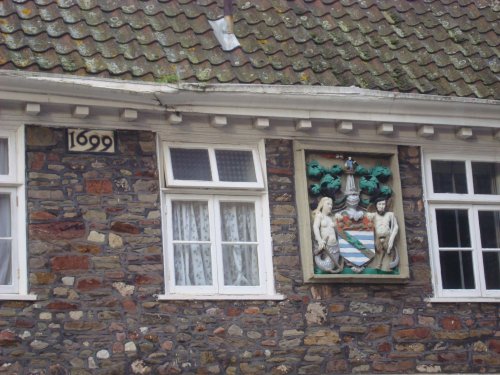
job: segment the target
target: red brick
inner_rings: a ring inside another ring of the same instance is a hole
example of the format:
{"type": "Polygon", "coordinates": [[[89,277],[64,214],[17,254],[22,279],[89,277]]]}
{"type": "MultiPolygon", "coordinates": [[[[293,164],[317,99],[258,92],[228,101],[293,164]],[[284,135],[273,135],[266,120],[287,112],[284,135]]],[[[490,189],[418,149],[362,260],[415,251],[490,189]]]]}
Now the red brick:
{"type": "Polygon", "coordinates": [[[138,285],[151,285],[162,284],[163,280],[162,276],[156,275],[137,275],[135,278],[135,284],[138,285]]]}
{"type": "Polygon", "coordinates": [[[245,314],[253,315],[261,313],[260,312],[260,308],[255,306],[253,306],[246,308],[244,311],[245,314]]]}
{"type": "Polygon", "coordinates": [[[395,373],[401,373],[406,372],[409,370],[414,369],[415,365],[413,361],[397,361],[389,362],[375,361],[372,366],[374,370],[378,372],[395,373]]]}
{"type": "Polygon", "coordinates": [[[426,327],[419,327],[419,328],[400,330],[394,333],[394,338],[397,340],[419,340],[427,338],[431,335],[431,329],[426,327]]]}
{"type": "Polygon", "coordinates": [[[31,320],[24,319],[18,318],[17,320],[16,318],[15,326],[21,328],[32,328],[35,324],[35,322],[31,320]]]}
{"type": "Polygon", "coordinates": [[[86,244],[77,244],[79,245],[75,245],[74,248],[75,250],[81,253],[87,253],[95,255],[99,254],[101,252],[101,248],[100,247],[96,245],[86,244]]]}
{"type": "Polygon", "coordinates": [[[122,302],[122,305],[125,310],[130,313],[135,313],[137,309],[137,307],[134,301],[130,300],[126,300],[122,302]]]}
{"type": "Polygon", "coordinates": [[[43,168],[45,161],[45,154],[40,152],[35,152],[30,159],[30,164],[29,166],[30,170],[40,170],[43,168]]]}
{"type": "Polygon", "coordinates": [[[89,262],[88,257],[84,256],[60,256],[51,258],[51,264],[52,270],[56,271],[67,270],[85,270],[89,269],[89,262]]]}
{"type": "Polygon", "coordinates": [[[53,301],[47,305],[47,308],[51,310],[63,310],[61,311],[68,310],[74,310],[78,308],[79,307],[75,304],[72,304],[67,302],[61,301],[53,301]]]}
{"type": "Polygon", "coordinates": [[[81,291],[87,291],[96,289],[101,287],[102,286],[102,282],[100,279],[96,278],[86,278],[82,279],[79,279],[76,284],[76,288],[81,291]]]}
{"type": "Polygon", "coordinates": [[[448,316],[441,319],[441,323],[442,327],[446,330],[459,330],[463,327],[462,326],[460,319],[456,317],[452,316],[448,316]]]}
{"type": "Polygon", "coordinates": [[[377,351],[380,353],[387,353],[391,351],[392,349],[392,345],[390,343],[386,342],[384,342],[377,346],[377,351]]]}
{"type": "Polygon", "coordinates": [[[111,230],[116,231],[114,232],[133,234],[138,234],[140,233],[140,229],[134,225],[129,223],[119,222],[113,222],[111,226],[111,230]]]}
{"type": "Polygon", "coordinates": [[[497,352],[495,353],[500,354],[500,340],[495,339],[491,339],[488,343],[488,348],[492,351],[497,352]]]}
{"type": "Polygon", "coordinates": [[[65,221],[63,222],[59,222],[39,224],[33,224],[29,225],[29,233],[32,239],[47,240],[72,239],[84,237],[85,233],[85,226],[83,222],[77,222],[65,221]]]}
{"type": "Polygon", "coordinates": [[[228,307],[226,313],[226,315],[232,317],[241,315],[242,311],[242,310],[235,307],[228,307]]]}
{"type": "Polygon", "coordinates": [[[454,352],[439,352],[438,354],[437,352],[437,357],[438,361],[443,362],[450,363],[465,362],[468,358],[468,353],[466,352],[462,352],[458,353],[454,352]]]}
{"type": "Polygon", "coordinates": [[[20,339],[13,332],[6,330],[4,330],[0,332],[0,346],[4,347],[17,345],[20,341],[20,339]]]}
{"type": "Polygon", "coordinates": [[[376,326],[370,327],[368,332],[365,338],[367,340],[375,340],[384,337],[388,336],[390,331],[390,326],[388,325],[378,325],[376,326]]]}
{"type": "Polygon", "coordinates": [[[57,216],[49,212],[45,211],[35,211],[31,213],[30,214],[30,219],[32,220],[36,220],[40,221],[45,220],[52,220],[56,218],[57,218],[57,216]]]}
{"type": "Polygon", "coordinates": [[[104,194],[108,194],[112,193],[113,187],[112,183],[110,180],[104,179],[87,179],[89,180],[85,180],[85,191],[90,194],[95,194],[99,195],[104,194]]]}

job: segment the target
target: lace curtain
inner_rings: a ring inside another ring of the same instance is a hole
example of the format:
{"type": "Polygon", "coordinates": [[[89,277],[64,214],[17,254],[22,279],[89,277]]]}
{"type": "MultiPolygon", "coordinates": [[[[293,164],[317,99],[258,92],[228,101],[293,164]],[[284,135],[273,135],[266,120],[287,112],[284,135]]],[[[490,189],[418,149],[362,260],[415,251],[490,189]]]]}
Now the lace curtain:
{"type": "MultiPolygon", "coordinates": [[[[174,201],[172,205],[175,277],[176,285],[213,285],[212,277],[211,245],[209,215],[207,202],[174,201]]],[[[256,233],[255,210],[253,203],[235,202],[225,202],[220,204],[221,225],[224,278],[224,284],[240,286],[249,285],[259,285],[259,278],[257,252],[257,245],[251,242],[257,242],[256,233]]]]}
{"type": "Polygon", "coordinates": [[[7,194],[0,194],[0,285],[7,285],[11,284],[11,239],[6,239],[11,236],[11,224],[10,201],[10,196],[7,194]]]}

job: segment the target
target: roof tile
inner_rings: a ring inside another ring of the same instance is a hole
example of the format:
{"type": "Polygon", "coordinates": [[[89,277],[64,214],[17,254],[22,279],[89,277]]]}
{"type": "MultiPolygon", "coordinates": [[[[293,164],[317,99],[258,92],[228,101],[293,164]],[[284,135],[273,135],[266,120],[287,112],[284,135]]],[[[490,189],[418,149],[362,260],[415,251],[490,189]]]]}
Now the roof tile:
{"type": "Polygon", "coordinates": [[[77,74],[171,82],[178,81],[228,82],[358,86],[372,89],[500,99],[500,85],[498,77],[500,69],[500,9],[487,0],[432,0],[418,1],[396,0],[235,0],[235,33],[242,45],[230,52],[222,51],[207,21],[222,17],[222,0],[5,0],[0,3],[0,68],[36,70],[77,74]]]}

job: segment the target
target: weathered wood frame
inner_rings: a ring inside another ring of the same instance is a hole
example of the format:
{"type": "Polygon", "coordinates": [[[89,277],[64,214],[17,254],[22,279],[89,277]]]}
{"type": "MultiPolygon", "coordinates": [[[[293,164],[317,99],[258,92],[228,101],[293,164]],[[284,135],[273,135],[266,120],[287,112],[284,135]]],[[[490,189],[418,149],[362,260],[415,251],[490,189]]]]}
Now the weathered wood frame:
{"type": "Polygon", "coordinates": [[[402,198],[401,179],[400,181],[397,147],[389,145],[383,146],[375,146],[364,144],[346,144],[345,142],[337,144],[333,142],[326,143],[320,142],[310,142],[294,141],[296,200],[299,224],[300,246],[304,282],[313,283],[333,282],[352,283],[403,283],[409,280],[409,270],[404,219],[402,198]],[[367,155],[374,154],[386,156],[390,162],[390,168],[393,173],[392,180],[392,188],[394,192],[391,210],[395,213],[399,226],[399,232],[396,245],[399,250],[400,258],[399,275],[367,274],[315,274],[312,248],[311,221],[311,215],[308,202],[308,192],[306,172],[306,159],[305,152],[312,149],[316,152],[324,152],[361,153],[367,155]]]}

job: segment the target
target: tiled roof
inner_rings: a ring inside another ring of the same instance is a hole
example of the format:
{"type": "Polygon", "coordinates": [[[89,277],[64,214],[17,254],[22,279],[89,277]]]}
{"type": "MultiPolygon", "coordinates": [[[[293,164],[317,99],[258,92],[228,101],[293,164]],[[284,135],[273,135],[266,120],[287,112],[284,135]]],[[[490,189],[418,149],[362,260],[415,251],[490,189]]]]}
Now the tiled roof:
{"type": "Polygon", "coordinates": [[[234,0],[235,33],[241,46],[228,52],[222,50],[208,22],[222,17],[224,0],[4,0],[0,2],[0,69],[15,69],[166,82],[254,83],[259,84],[354,86],[369,89],[495,99],[500,99],[500,0],[234,0]]]}

